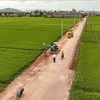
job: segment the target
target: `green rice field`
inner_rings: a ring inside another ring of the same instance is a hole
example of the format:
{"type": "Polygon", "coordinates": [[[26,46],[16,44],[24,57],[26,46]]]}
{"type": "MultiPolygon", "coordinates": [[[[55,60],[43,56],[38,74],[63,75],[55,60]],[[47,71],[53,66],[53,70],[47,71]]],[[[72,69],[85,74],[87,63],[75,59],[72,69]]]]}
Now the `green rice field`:
{"type": "Polygon", "coordinates": [[[72,87],[71,92],[69,99],[70,100],[100,100],[100,17],[89,17],[88,20],[87,30],[85,30],[83,34],[82,39],[80,50],[78,58],[78,62],[76,71],[75,76],[72,87]]]}
{"type": "MultiPolygon", "coordinates": [[[[0,91],[2,91],[17,75],[28,67],[43,51],[43,43],[47,43],[52,44],[53,42],[58,40],[61,36],[61,20],[63,20],[64,24],[63,23],[64,31],[65,32],[70,28],[72,27],[74,23],[74,19],[72,18],[54,18],[32,17],[1,17],[0,20],[0,91]]],[[[79,18],[76,18],[76,22],[79,21],[79,18]]]]}

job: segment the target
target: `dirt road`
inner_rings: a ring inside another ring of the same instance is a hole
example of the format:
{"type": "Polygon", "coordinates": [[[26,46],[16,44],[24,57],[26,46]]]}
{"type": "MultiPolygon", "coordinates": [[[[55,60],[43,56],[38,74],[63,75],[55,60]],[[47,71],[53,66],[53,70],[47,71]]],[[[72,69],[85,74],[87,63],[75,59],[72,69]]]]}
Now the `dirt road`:
{"type": "MultiPolygon", "coordinates": [[[[19,100],[68,100],[69,94],[69,93],[73,79],[74,75],[74,70],[72,70],[70,69],[73,64],[73,60],[75,57],[75,55],[77,48],[78,47],[81,35],[86,22],[86,18],[85,18],[81,21],[76,25],[75,25],[73,29],[74,33],[74,37],[70,39],[67,38],[67,35],[66,35],[58,42],[59,48],[60,46],[60,51],[57,55],[56,63],[53,62],[52,55],[50,55],[48,54],[46,57],[42,54],[39,58],[37,58],[35,62],[26,70],[20,75],[12,82],[11,83],[0,95],[0,100],[15,100],[16,92],[23,87],[25,89],[23,94],[19,100]],[[63,60],[61,60],[61,52],[63,51],[65,56],[63,60]]],[[[49,50],[48,52],[49,54],[49,50]]]]}

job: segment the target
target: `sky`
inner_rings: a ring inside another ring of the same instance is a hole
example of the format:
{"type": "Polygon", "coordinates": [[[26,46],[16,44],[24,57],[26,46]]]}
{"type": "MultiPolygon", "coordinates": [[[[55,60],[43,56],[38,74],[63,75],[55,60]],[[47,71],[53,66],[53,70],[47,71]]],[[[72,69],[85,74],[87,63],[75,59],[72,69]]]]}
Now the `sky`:
{"type": "Polygon", "coordinates": [[[0,9],[9,8],[13,8],[18,9],[24,11],[35,10],[39,9],[44,10],[60,10],[71,11],[73,8],[77,10],[77,11],[81,10],[90,11],[100,11],[100,0],[0,0],[0,9]]]}

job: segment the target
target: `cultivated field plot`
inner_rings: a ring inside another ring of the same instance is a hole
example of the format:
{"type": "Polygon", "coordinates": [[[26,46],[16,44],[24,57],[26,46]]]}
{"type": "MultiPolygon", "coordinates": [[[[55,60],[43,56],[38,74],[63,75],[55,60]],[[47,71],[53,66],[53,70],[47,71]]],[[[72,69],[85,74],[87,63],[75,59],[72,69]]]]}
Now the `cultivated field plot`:
{"type": "MultiPolygon", "coordinates": [[[[30,65],[35,59],[35,58],[43,52],[43,42],[52,44],[53,42],[54,41],[58,40],[61,36],[61,20],[63,20],[64,24],[64,32],[68,30],[69,28],[73,26],[74,22],[74,18],[43,18],[23,17],[17,18],[19,17],[8,17],[10,18],[3,17],[5,18],[0,18],[0,91],[2,91],[19,73],[30,65]]],[[[76,18],[76,22],[79,21],[79,18],[76,18]]]]}
{"type": "Polygon", "coordinates": [[[75,74],[75,78],[73,84],[70,97],[69,100],[99,100],[100,98],[100,20],[99,22],[100,18],[100,17],[89,17],[88,19],[87,32],[86,30],[83,34],[82,42],[81,44],[80,51],[78,61],[77,69],[75,74]]]}

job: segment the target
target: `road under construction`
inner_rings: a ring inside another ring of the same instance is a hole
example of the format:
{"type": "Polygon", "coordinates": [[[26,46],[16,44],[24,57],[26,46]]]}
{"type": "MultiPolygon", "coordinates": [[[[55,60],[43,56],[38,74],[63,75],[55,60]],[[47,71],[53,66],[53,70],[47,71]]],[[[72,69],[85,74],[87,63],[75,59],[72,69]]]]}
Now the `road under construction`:
{"type": "Polygon", "coordinates": [[[86,25],[86,22],[87,18],[84,18],[76,24],[71,30],[73,30],[73,37],[69,38],[68,37],[68,33],[67,33],[57,42],[59,46],[60,50],[57,54],[56,62],[54,63],[52,58],[52,54],[48,53],[50,52],[48,49],[47,54],[47,56],[44,56],[44,54],[42,54],[37,58],[35,62],[19,75],[16,79],[12,81],[6,89],[1,93],[0,94],[0,100],[15,100],[17,91],[18,91],[22,88],[24,88],[24,90],[22,96],[18,99],[21,100],[68,100],[72,83],[74,78],[74,74],[75,70],[77,57],[79,50],[80,43],[81,41],[82,33],[86,25]],[[61,53],[64,52],[64,59],[61,59],[61,53]]]}

